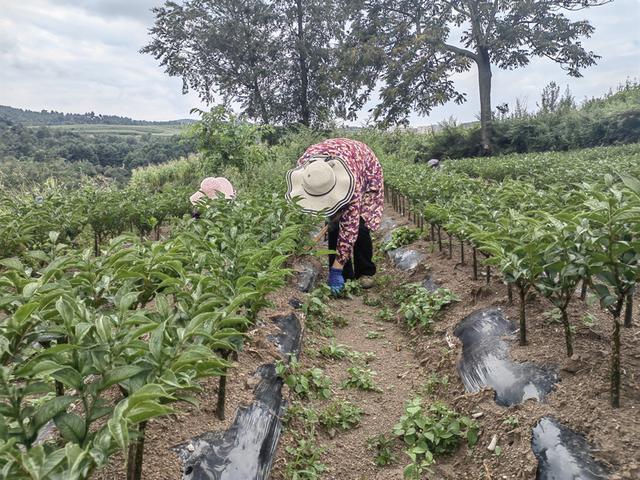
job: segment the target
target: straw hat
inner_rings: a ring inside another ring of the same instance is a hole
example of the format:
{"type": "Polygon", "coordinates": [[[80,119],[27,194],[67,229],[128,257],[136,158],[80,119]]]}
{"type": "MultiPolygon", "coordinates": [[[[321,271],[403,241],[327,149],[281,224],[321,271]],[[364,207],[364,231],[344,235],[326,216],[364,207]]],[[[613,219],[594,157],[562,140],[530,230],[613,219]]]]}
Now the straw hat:
{"type": "Polygon", "coordinates": [[[226,199],[232,199],[235,195],[235,191],[229,180],[223,177],[206,177],[201,183],[199,191],[195,192],[190,198],[191,203],[194,205],[205,196],[213,199],[217,198],[218,193],[222,193],[226,199]]]}
{"type": "Polygon", "coordinates": [[[288,190],[286,196],[288,200],[298,197],[300,206],[307,212],[317,213],[322,211],[326,216],[332,216],[349,203],[353,196],[355,188],[355,178],[343,159],[335,156],[314,156],[303,164],[287,172],[287,178],[288,190]]]}

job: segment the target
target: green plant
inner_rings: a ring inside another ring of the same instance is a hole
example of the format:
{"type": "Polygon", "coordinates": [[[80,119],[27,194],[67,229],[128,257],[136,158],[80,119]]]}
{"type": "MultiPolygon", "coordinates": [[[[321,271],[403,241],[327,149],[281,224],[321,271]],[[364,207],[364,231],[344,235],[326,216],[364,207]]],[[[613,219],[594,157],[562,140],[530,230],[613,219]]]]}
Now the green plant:
{"type": "Polygon", "coordinates": [[[392,309],[388,307],[384,307],[378,311],[376,315],[376,319],[386,322],[390,322],[394,319],[395,315],[392,309]]]}
{"type": "Polygon", "coordinates": [[[375,307],[380,306],[382,302],[381,301],[380,297],[375,296],[371,295],[365,295],[362,300],[364,305],[375,307]]]}
{"type": "Polygon", "coordinates": [[[347,326],[348,326],[349,322],[348,321],[345,317],[338,315],[332,315],[331,318],[333,325],[338,328],[343,328],[347,326]]]}
{"type": "Polygon", "coordinates": [[[357,426],[360,422],[363,410],[352,403],[344,400],[332,402],[319,416],[319,423],[326,428],[330,435],[334,437],[336,429],[347,430],[351,429],[357,426]]]}
{"type": "Polygon", "coordinates": [[[596,324],[597,320],[597,319],[594,315],[590,313],[586,313],[582,318],[583,323],[586,327],[591,328],[596,324]]]}
{"type": "Polygon", "coordinates": [[[319,398],[329,398],[331,395],[331,381],[323,372],[320,368],[303,369],[294,356],[291,356],[288,364],[280,360],[276,362],[276,372],[290,389],[301,398],[308,398],[313,395],[319,398]]]}
{"type": "Polygon", "coordinates": [[[367,447],[375,452],[375,464],[382,467],[396,462],[397,459],[393,451],[393,447],[394,439],[384,434],[380,434],[367,440],[367,447]]]}
{"type": "Polygon", "coordinates": [[[449,375],[444,375],[441,377],[438,376],[437,373],[431,373],[429,377],[425,383],[422,388],[423,391],[428,394],[432,394],[436,391],[439,386],[447,386],[449,383],[449,375]]]}
{"type": "Polygon", "coordinates": [[[435,456],[452,452],[458,448],[461,439],[465,439],[469,447],[473,447],[477,443],[479,427],[476,422],[450,409],[444,404],[436,402],[425,408],[422,399],[418,397],[408,402],[405,412],[393,429],[394,435],[402,439],[407,447],[406,452],[412,462],[404,469],[405,478],[419,478],[423,471],[433,464],[435,456]]]}
{"type": "Polygon", "coordinates": [[[519,425],[519,421],[518,417],[514,416],[509,416],[503,421],[503,425],[505,425],[511,428],[515,428],[519,425]]]}
{"type": "Polygon", "coordinates": [[[420,238],[421,233],[419,229],[412,228],[404,226],[403,227],[399,227],[393,230],[391,236],[391,240],[388,242],[383,244],[380,248],[384,251],[387,251],[395,249],[409,244],[420,238]]]}
{"type": "Polygon", "coordinates": [[[323,357],[339,360],[343,359],[350,356],[352,354],[348,347],[340,344],[331,343],[319,349],[319,352],[323,357]]]}
{"type": "Polygon", "coordinates": [[[422,287],[418,287],[399,307],[398,312],[406,321],[410,327],[420,326],[426,329],[430,327],[439,311],[445,306],[451,303],[459,300],[457,296],[447,289],[441,288],[432,293],[422,287]]]}
{"type": "Polygon", "coordinates": [[[342,388],[353,388],[368,391],[372,391],[381,392],[382,390],[375,385],[373,378],[377,373],[371,370],[354,366],[347,369],[347,372],[349,376],[342,384],[342,388]]]}
{"type": "Polygon", "coordinates": [[[378,339],[384,337],[383,333],[382,332],[374,331],[368,331],[365,336],[366,336],[367,339],[378,339]]]}
{"type": "Polygon", "coordinates": [[[313,434],[308,432],[306,436],[300,436],[295,439],[295,446],[287,446],[285,449],[290,458],[287,463],[286,470],[286,475],[289,480],[316,480],[320,478],[320,474],[326,471],[326,466],[320,460],[321,457],[325,450],[317,445],[315,438],[313,434]]]}

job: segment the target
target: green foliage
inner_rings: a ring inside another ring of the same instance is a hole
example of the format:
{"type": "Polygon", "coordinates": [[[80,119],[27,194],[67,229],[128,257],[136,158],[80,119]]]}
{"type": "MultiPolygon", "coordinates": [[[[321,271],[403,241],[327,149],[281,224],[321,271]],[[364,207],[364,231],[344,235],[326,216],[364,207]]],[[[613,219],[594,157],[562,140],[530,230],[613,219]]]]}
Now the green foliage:
{"type": "Polygon", "coordinates": [[[286,470],[286,478],[292,480],[317,480],[322,473],[326,471],[326,466],[320,460],[321,456],[325,450],[317,445],[315,438],[311,433],[304,436],[300,436],[295,439],[295,446],[287,446],[285,449],[290,458],[287,463],[286,470]]]}
{"type": "Polygon", "coordinates": [[[445,386],[449,385],[449,375],[444,375],[441,377],[436,374],[438,373],[431,373],[429,377],[421,389],[427,394],[432,394],[441,386],[445,386]]]}
{"type": "Polygon", "coordinates": [[[443,307],[459,300],[457,296],[447,289],[440,288],[433,293],[419,285],[415,287],[414,292],[403,301],[398,310],[398,312],[406,321],[410,328],[418,326],[427,329],[432,325],[437,315],[443,307]]]}
{"type": "Polygon", "coordinates": [[[294,356],[291,356],[288,364],[282,361],[276,361],[276,371],[279,376],[282,377],[286,385],[299,397],[304,399],[312,397],[323,398],[329,398],[331,395],[331,381],[323,372],[320,368],[303,369],[294,356]]]}
{"type": "Polygon", "coordinates": [[[376,331],[368,331],[365,336],[368,339],[376,339],[383,338],[384,336],[382,332],[376,331]]]}
{"type": "Polygon", "coordinates": [[[386,322],[394,321],[395,315],[393,311],[390,307],[382,307],[376,314],[376,319],[386,322]]]}
{"type": "Polygon", "coordinates": [[[394,229],[392,232],[391,240],[381,246],[382,251],[387,251],[399,248],[400,247],[408,245],[416,240],[420,237],[421,233],[419,229],[404,226],[394,229]]]}
{"type": "Polygon", "coordinates": [[[442,403],[436,402],[425,408],[422,399],[418,397],[408,402],[405,413],[394,427],[393,434],[404,441],[407,455],[411,458],[411,462],[404,470],[405,478],[417,478],[434,463],[434,458],[439,455],[453,452],[457,449],[461,440],[465,439],[469,447],[473,447],[477,443],[479,427],[476,422],[455,412],[442,403]]]}
{"type": "Polygon", "coordinates": [[[319,423],[326,428],[330,435],[334,437],[336,429],[345,430],[349,430],[354,428],[359,425],[363,410],[352,403],[345,400],[333,401],[319,416],[319,423]]]}
{"type": "Polygon", "coordinates": [[[397,459],[393,451],[393,447],[394,439],[384,434],[380,434],[367,440],[367,447],[375,452],[375,464],[378,466],[383,467],[396,462],[397,459]]]}
{"type": "Polygon", "coordinates": [[[347,346],[343,345],[339,345],[334,343],[330,343],[320,349],[319,353],[324,357],[336,360],[340,360],[349,357],[351,354],[351,352],[347,346]]]}
{"type": "Polygon", "coordinates": [[[377,373],[369,369],[354,366],[347,369],[348,377],[342,384],[342,388],[353,388],[368,391],[372,391],[381,392],[382,390],[375,385],[374,378],[377,374],[377,373]]]}

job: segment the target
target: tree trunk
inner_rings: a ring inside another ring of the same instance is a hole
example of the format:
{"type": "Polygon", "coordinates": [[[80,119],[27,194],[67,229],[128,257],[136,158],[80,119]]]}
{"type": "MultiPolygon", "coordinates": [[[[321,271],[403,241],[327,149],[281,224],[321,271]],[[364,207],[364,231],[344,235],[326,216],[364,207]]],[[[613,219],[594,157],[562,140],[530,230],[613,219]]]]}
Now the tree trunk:
{"type": "Polygon", "coordinates": [[[572,336],[571,327],[569,320],[567,311],[565,305],[565,309],[561,309],[561,315],[562,321],[564,328],[567,356],[570,357],[574,354],[573,353],[572,336]]]}
{"type": "Polygon", "coordinates": [[[491,155],[492,151],[491,139],[492,135],[492,117],[491,94],[491,81],[492,77],[490,59],[489,53],[487,47],[478,47],[477,63],[479,84],[480,102],[481,110],[480,114],[481,130],[482,155],[491,155]]]}
{"type": "Polygon", "coordinates": [[[144,446],[146,421],[140,423],[138,427],[138,435],[135,441],[129,444],[127,464],[127,480],[142,480],[142,470],[144,446]]]}
{"type": "Polygon", "coordinates": [[[477,281],[478,279],[478,272],[477,255],[477,251],[476,247],[473,247],[472,250],[473,270],[473,280],[477,281]]]}
{"type": "Polygon", "coordinates": [[[520,300],[519,311],[520,332],[519,333],[519,344],[524,347],[527,343],[526,332],[526,291],[523,287],[518,286],[520,300]]]}
{"type": "Polygon", "coordinates": [[[442,244],[441,232],[441,228],[438,224],[437,228],[438,238],[438,244],[439,252],[442,252],[443,249],[442,244]]]}
{"type": "Polygon", "coordinates": [[[297,34],[298,43],[297,45],[299,66],[300,70],[300,120],[303,125],[308,126],[310,125],[310,112],[308,102],[308,81],[309,69],[304,34],[304,12],[302,4],[302,0],[296,0],[297,34]]]}
{"type": "Polygon", "coordinates": [[[634,291],[632,289],[627,296],[626,301],[625,313],[624,318],[624,327],[628,328],[632,327],[633,305],[633,295],[634,291]]]}
{"type": "Polygon", "coordinates": [[[614,315],[614,327],[612,335],[612,346],[611,369],[611,406],[617,409],[620,405],[620,386],[621,382],[620,369],[620,315],[614,315]]]}
{"type": "Polygon", "coordinates": [[[587,280],[585,279],[583,279],[581,287],[580,298],[580,299],[584,301],[586,299],[587,289],[587,280]]]}
{"type": "Polygon", "coordinates": [[[465,255],[464,242],[462,238],[463,237],[459,237],[460,244],[460,248],[461,264],[464,265],[465,265],[465,255]]]}

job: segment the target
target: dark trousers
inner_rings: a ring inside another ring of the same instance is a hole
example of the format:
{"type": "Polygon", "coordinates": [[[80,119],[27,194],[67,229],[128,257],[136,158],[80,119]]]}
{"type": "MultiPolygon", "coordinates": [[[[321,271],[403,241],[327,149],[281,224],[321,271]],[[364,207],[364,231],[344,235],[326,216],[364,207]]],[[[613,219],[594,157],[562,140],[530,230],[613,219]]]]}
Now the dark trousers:
{"type": "MultiPolygon", "coordinates": [[[[343,272],[344,279],[356,279],[362,276],[373,276],[376,272],[376,267],[373,261],[373,245],[369,229],[365,225],[364,219],[360,218],[359,230],[357,239],[354,245],[352,258],[344,265],[343,272]]],[[[328,237],[328,248],[336,251],[339,233],[339,222],[329,222],[328,237]]],[[[329,266],[332,266],[335,259],[335,255],[329,255],[329,266]]]]}

